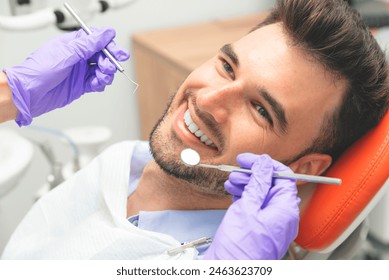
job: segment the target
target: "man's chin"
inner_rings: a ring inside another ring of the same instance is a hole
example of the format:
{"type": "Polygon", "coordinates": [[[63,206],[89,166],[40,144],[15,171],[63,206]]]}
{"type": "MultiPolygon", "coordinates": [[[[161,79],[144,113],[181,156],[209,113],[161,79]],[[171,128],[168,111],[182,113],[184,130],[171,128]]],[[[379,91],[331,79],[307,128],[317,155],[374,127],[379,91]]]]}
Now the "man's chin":
{"type": "Polygon", "coordinates": [[[175,141],[179,141],[179,139],[169,139],[162,131],[165,120],[168,113],[169,105],[163,115],[158,121],[151,132],[149,140],[151,153],[158,166],[168,175],[184,181],[186,184],[188,183],[198,190],[200,190],[205,193],[224,197],[231,195],[224,190],[224,183],[228,178],[228,173],[216,170],[212,170],[203,168],[195,168],[189,167],[182,163],[175,151],[176,145],[175,141]]]}
{"type": "Polygon", "coordinates": [[[229,195],[224,188],[224,183],[228,178],[227,173],[206,169],[189,167],[185,165],[179,161],[174,159],[169,161],[165,156],[160,156],[156,150],[153,155],[155,160],[158,165],[167,175],[175,177],[177,179],[182,180],[185,184],[189,183],[194,188],[202,192],[207,194],[219,196],[224,197],[229,195]]]}

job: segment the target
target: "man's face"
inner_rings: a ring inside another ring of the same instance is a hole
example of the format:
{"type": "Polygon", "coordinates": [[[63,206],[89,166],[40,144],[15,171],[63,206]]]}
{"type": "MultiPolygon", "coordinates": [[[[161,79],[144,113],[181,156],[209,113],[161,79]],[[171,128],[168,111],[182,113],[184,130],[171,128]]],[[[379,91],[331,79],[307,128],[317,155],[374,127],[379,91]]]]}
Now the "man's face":
{"type": "Polygon", "coordinates": [[[199,167],[186,167],[179,160],[180,151],[189,147],[199,152],[202,162],[214,164],[236,164],[236,156],[241,153],[248,152],[259,154],[268,154],[273,158],[282,162],[287,162],[310,146],[315,138],[319,135],[322,122],[325,116],[333,111],[339,104],[346,86],[345,82],[338,80],[304,52],[290,45],[280,24],[274,24],[255,30],[233,44],[224,46],[217,55],[192,72],[179,88],[163,118],[156,127],[151,136],[151,146],[156,160],[162,168],[177,177],[185,179],[214,193],[224,193],[223,183],[229,174],[199,167]]]}

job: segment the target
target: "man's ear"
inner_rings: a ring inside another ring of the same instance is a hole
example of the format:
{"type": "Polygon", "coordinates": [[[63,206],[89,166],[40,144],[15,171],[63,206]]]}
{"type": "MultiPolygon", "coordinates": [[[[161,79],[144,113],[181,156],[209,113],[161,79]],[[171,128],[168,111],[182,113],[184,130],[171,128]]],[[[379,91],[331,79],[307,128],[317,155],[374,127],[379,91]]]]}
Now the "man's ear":
{"type": "MultiPolygon", "coordinates": [[[[332,157],[329,155],[325,154],[311,153],[313,154],[308,154],[300,158],[289,165],[290,168],[296,173],[311,175],[320,175],[326,171],[331,164],[332,162],[332,157]]],[[[301,185],[307,182],[300,181],[296,181],[297,185],[301,185]]]]}

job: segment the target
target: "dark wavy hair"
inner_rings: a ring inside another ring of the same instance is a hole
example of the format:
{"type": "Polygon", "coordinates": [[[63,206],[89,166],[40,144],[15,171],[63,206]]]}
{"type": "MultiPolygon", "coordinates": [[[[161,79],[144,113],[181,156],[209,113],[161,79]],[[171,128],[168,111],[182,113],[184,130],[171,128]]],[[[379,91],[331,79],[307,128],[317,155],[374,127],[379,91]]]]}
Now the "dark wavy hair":
{"type": "Polygon", "coordinates": [[[337,77],[346,80],[348,85],[340,106],[327,116],[321,125],[321,133],[312,143],[310,147],[305,150],[294,159],[313,152],[329,154],[335,161],[345,149],[378,123],[387,110],[389,97],[388,68],[385,55],[365,24],[357,11],[348,5],[347,1],[337,0],[278,0],[268,17],[253,30],[274,23],[282,23],[283,29],[287,35],[292,45],[301,48],[309,55],[337,77]]]}

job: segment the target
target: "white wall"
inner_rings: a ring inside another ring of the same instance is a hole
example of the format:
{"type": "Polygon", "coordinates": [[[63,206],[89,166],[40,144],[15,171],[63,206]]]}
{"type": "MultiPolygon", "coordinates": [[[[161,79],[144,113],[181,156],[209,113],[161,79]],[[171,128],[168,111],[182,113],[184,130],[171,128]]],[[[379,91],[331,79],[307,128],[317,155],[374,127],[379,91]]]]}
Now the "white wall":
{"type": "MultiPolygon", "coordinates": [[[[262,1],[254,0],[160,0],[137,0],[131,5],[120,10],[113,10],[92,19],[88,20],[88,24],[100,27],[107,26],[114,27],[117,32],[116,42],[130,50],[132,49],[130,38],[132,33],[141,31],[187,24],[253,13],[267,9],[273,4],[273,0],[262,1]]],[[[107,126],[114,132],[110,143],[128,139],[137,139],[139,135],[138,112],[136,96],[131,94],[132,88],[124,77],[117,75],[113,84],[103,93],[89,94],[67,107],[49,113],[34,120],[33,124],[52,128],[61,129],[77,126],[94,125],[102,125],[107,126]]],[[[31,166],[17,187],[0,200],[0,252],[2,251],[10,235],[32,204],[35,193],[42,186],[49,171],[49,166],[40,151],[36,149],[34,159],[31,166]]],[[[54,27],[48,27],[44,29],[27,32],[13,32],[0,30],[0,67],[12,66],[19,63],[33,50],[37,48],[51,37],[62,33],[54,27]]],[[[19,129],[14,122],[9,122],[0,126],[14,129],[24,135],[40,141],[46,140],[52,143],[59,158],[65,161],[69,159],[70,149],[58,141],[55,137],[31,131],[27,128],[19,129]]],[[[0,1],[0,15],[7,15],[9,10],[8,1],[0,1]]],[[[133,60],[122,64],[130,76],[135,78],[133,70],[133,60]]],[[[61,7],[63,1],[46,1],[53,6],[61,7]]],[[[67,1],[76,5],[90,0],[78,1],[67,1]]]]}

